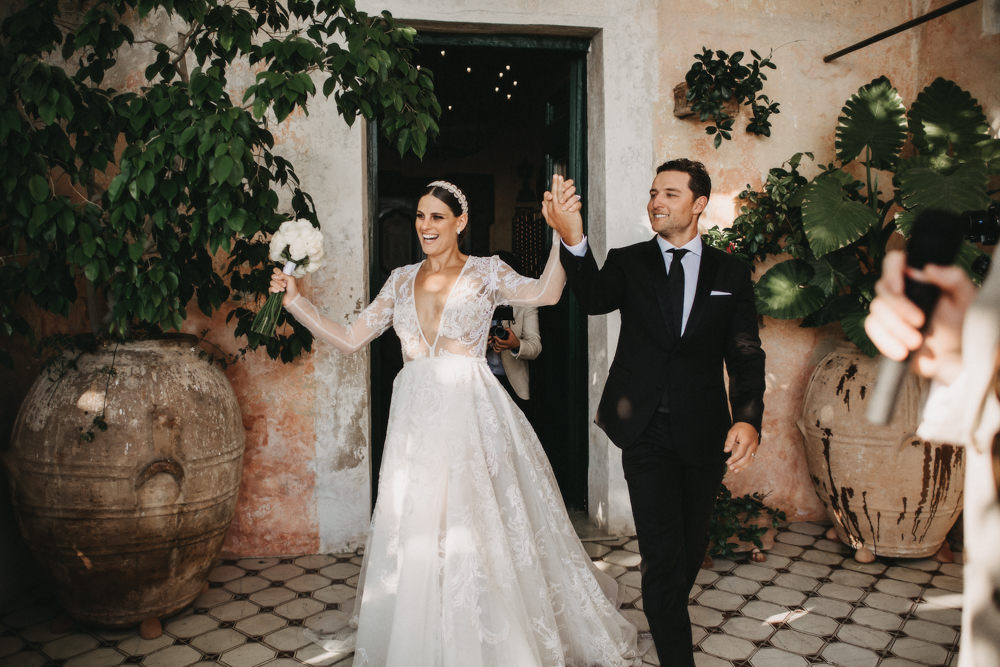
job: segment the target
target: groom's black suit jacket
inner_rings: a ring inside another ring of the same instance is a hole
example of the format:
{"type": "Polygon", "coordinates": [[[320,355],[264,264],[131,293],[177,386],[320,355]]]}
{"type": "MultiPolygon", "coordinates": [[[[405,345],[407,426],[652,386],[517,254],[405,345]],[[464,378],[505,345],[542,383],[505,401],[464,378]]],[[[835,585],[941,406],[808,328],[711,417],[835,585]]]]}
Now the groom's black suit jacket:
{"type": "Polygon", "coordinates": [[[610,251],[600,270],[589,247],[584,257],[576,257],[563,246],[561,256],[568,282],[588,315],[620,311],[622,329],[595,420],[616,446],[625,449],[632,445],[649,423],[665,394],[670,414],[671,442],[687,460],[706,462],[722,459],[725,437],[734,420],[750,423],[760,432],[763,409],[764,377],[764,353],[761,348],[749,266],[736,258],[704,245],[695,296],[685,331],[679,339],[672,331],[670,309],[666,288],[667,272],[656,237],[649,241],[610,251]],[[723,365],[729,376],[729,401],[726,394],[723,365]]]}

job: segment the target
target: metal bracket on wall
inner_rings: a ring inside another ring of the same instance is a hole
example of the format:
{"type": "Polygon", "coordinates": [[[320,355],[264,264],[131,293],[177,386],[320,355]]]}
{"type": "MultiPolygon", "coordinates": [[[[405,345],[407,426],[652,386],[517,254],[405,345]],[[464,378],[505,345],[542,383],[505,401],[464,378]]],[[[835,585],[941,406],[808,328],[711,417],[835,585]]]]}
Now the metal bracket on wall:
{"type": "Polygon", "coordinates": [[[977,0],[957,0],[935,10],[866,39],[824,57],[823,62],[828,63],[842,56],[850,53],[933,19],[976,1],[977,0]]]}

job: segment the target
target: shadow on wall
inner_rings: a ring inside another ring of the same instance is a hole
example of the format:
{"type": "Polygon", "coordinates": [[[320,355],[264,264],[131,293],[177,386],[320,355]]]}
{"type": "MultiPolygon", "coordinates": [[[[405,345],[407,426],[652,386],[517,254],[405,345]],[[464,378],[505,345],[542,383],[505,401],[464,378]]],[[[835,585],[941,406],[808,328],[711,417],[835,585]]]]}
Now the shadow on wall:
{"type": "Polygon", "coordinates": [[[33,559],[23,541],[13,514],[6,470],[0,467],[0,610],[6,602],[34,585],[38,579],[38,572],[33,559]]]}
{"type": "MultiPolygon", "coordinates": [[[[13,361],[13,367],[0,366],[0,607],[18,594],[36,585],[40,579],[37,565],[22,537],[13,511],[10,482],[5,460],[10,448],[10,439],[20,406],[41,368],[41,359],[26,340],[5,338],[0,341],[13,361]]],[[[45,336],[52,329],[49,321],[32,323],[45,336]]]]}

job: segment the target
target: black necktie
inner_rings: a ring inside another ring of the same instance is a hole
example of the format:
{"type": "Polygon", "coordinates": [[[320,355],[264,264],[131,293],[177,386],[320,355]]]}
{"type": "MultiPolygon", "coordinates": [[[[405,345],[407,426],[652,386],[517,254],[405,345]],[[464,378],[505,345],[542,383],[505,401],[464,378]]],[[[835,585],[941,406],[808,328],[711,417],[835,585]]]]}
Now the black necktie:
{"type": "Polygon", "coordinates": [[[665,251],[672,254],[667,283],[669,298],[675,331],[678,337],[682,334],[685,282],[684,271],[681,259],[690,250],[675,248],[665,251]]]}

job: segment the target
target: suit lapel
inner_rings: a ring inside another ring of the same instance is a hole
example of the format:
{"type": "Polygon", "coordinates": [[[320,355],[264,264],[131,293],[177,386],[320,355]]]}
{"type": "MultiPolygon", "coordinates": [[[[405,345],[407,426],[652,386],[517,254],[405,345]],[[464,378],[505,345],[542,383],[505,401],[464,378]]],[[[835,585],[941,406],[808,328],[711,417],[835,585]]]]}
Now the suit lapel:
{"type": "Polygon", "coordinates": [[[667,274],[665,261],[661,254],[660,247],[655,236],[648,243],[642,256],[653,278],[652,285],[662,318],[663,328],[669,336],[673,337],[671,308],[667,291],[667,274]]]}
{"type": "Polygon", "coordinates": [[[703,314],[710,295],[710,289],[713,284],[718,265],[716,258],[709,247],[703,244],[702,255],[699,268],[699,272],[694,299],[685,330],[685,336],[697,328],[699,321],[703,314]]]}

